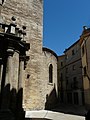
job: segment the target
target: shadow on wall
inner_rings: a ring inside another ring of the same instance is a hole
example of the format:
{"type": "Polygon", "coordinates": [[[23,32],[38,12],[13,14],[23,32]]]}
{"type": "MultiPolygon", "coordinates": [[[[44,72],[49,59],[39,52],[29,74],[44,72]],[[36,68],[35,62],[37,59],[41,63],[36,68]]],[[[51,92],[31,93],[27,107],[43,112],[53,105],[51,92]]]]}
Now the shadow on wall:
{"type": "Polygon", "coordinates": [[[10,84],[8,84],[1,90],[0,97],[0,120],[24,120],[25,114],[24,110],[23,112],[22,103],[22,99],[23,89],[22,88],[17,92],[16,93],[16,89],[14,89],[10,90],[10,84]]]}
{"type": "Polygon", "coordinates": [[[9,76],[8,72],[6,72],[10,69],[8,68],[7,67],[7,55],[5,49],[6,51],[6,46],[3,46],[1,43],[0,45],[0,49],[2,52],[0,54],[2,59],[2,63],[0,63],[0,68],[2,64],[3,65],[2,78],[1,76],[0,83],[0,120],[24,120],[25,115],[24,111],[22,107],[23,93],[23,88],[20,88],[16,89],[13,87],[12,89],[12,85],[9,83],[12,83],[12,81],[10,81],[8,76],[9,76]],[[6,78],[7,73],[8,75],[6,78]]]}
{"type": "Polygon", "coordinates": [[[1,89],[0,96],[0,120],[24,120],[25,116],[25,112],[23,110],[22,105],[22,101],[23,89],[21,88],[17,93],[16,89],[14,89],[10,90],[10,84],[7,84],[6,86],[1,89]]]}
{"type": "Polygon", "coordinates": [[[52,109],[57,105],[58,101],[57,95],[55,87],[55,84],[54,87],[50,94],[48,95],[47,93],[46,97],[45,110],[51,110],[52,109]]]}

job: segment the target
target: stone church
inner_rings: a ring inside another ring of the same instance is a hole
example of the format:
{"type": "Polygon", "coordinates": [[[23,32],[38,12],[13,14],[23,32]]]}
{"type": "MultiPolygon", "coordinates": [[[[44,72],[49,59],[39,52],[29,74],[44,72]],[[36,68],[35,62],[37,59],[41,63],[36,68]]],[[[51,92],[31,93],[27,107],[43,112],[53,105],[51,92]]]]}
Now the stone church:
{"type": "Polygon", "coordinates": [[[48,48],[43,47],[43,0],[0,0],[0,112],[1,110],[0,115],[3,116],[4,112],[9,110],[13,113],[17,114],[18,113],[14,111],[33,111],[43,110],[46,109],[50,109],[56,104],[57,100],[58,91],[57,90],[57,57],[56,53],[48,48]]]}
{"type": "Polygon", "coordinates": [[[53,109],[57,103],[61,103],[76,105],[80,106],[81,105],[90,106],[90,69],[89,71],[90,65],[90,51],[89,47],[90,41],[90,28],[85,27],[79,40],[77,41],[67,49],[65,50],[63,55],[59,56],[52,50],[43,46],[43,0],[0,0],[0,120],[23,120],[24,118],[29,119],[35,118],[35,114],[39,119],[42,114],[42,110],[44,114],[45,112],[44,117],[46,115],[48,110],[53,109]]]}

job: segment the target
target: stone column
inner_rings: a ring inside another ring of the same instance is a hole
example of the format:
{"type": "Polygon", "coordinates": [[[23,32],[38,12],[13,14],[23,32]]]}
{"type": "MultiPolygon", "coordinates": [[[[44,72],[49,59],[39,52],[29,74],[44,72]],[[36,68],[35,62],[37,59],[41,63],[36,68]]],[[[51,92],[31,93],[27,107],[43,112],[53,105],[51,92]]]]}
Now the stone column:
{"type": "Polygon", "coordinates": [[[18,86],[18,97],[17,101],[18,101],[17,107],[18,115],[17,120],[25,120],[24,119],[25,113],[22,106],[23,102],[23,89],[24,75],[24,58],[22,57],[20,57],[19,68],[19,73],[18,86]],[[19,118],[20,119],[18,119],[18,118],[19,118]]]}
{"type": "Polygon", "coordinates": [[[17,104],[16,106],[17,96],[18,85],[18,81],[19,73],[18,75],[19,71],[19,51],[15,51],[13,55],[13,76],[11,90],[11,101],[10,106],[11,110],[15,113],[16,112],[16,108],[17,104]]]}
{"type": "Polygon", "coordinates": [[[0,61],[1,62],[0,65],[0,108],[1,106],[1,92],[2,84],[2,80],[3,68],[2,62],[0,61]]]}
{"type": "Polygon", "coordinates": [[[19,71],[19,51],[15,51],[13,57],[13,67],[14,65],[13,72],[13,76],[12,85],[12,89],[13,89],[17,90],[18,88],[18,83],[19,73],[18,75],[19,71]]]}
{"type": "Polygon", "coordinates": [[[10,105],[10,96],[11,92],[10,94],[11,90],[11,85],[13,74],[13,55],[14,51],[11,49],[7,49],[7,56],[8,54],[7,61],[6,70],[5,81],[5,85],[4,85],[2,98],[1,109],[9,109],[10,105]]]}
{"type": "Polygon", "coordinates": [[[23,97],[23,89],[24,75],[24,58],[22,57],[20,57],[19,69],[19,73],[18,86],[18,95],[19,105],[18,103],[19,106],[17,107],[21,108],[22,107],[23,97]]]}
{"type": "Polygon", "coordinates": [[[18,85],[18,89],[19,91],[22,87],[23,89],[23,84],[24,72],[24,57],[20,57],[19,70],[19,76],[18,85]]]}
{"type": "Polygon", "coordinates": [[[2,79],[3,69],[3,65],[1,63],[0,68],[0,94],[1,92],[1,85],[2,79]]]}

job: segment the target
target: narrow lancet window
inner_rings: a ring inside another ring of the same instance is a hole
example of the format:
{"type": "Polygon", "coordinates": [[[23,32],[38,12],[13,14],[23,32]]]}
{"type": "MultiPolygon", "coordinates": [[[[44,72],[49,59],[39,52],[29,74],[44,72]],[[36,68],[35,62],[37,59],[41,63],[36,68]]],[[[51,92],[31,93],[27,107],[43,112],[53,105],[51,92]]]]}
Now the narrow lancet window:
{"type": "Polygon", "coordinates": [[[53,83],[53,65],[51,63],[49,66],[49,83],[53,83]]]}

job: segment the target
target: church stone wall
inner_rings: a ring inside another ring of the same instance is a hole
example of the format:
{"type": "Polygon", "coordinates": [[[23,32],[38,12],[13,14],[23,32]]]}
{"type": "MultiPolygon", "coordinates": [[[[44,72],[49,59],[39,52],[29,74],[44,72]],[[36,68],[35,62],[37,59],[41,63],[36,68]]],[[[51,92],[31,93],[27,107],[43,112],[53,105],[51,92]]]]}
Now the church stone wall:
{"type": "Polygon", "coordinates": [[[43,48],[43,83],[44,91],[43,91],[45,98],[45,108],[47,109],[51,109],[56,104],[57,100],[57,94],[58,96],[57,87],[57,56],[53,54],[53,51],[49,49],[45,48],[43,48]],[[52,72],[53,77],[52,82],[51,84],[49,81],[49,67],[51,63],[53,67],[52,72]]]}
{"type": "Polygon", "coordinates": [[[42,99],[43,94],[42,90],[43,92],[42,82],[43,84],[42,73],[42,63],[43,65],[42,56],[42,43],[43,25],[43,4],[42,0],[5,0],[5,1],[3,5],[2,11],[1,13],[5,22],[9,23],[12,16],[15,16],[17,20],[17,24],[19,27],[23,27],[21,26],[24,25],[27,27],[26,32],[27,32],[26,39],[27,42],[30,43],[30,49],[28,53],[26,54],[30,56],[30,60],[28,62],[25,74],[24,89],[24,100],[23,105],[24,109],[28,110],[39,109],[43,109],[44,100],[42,99]]]}

